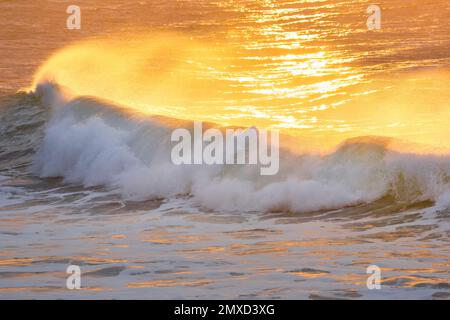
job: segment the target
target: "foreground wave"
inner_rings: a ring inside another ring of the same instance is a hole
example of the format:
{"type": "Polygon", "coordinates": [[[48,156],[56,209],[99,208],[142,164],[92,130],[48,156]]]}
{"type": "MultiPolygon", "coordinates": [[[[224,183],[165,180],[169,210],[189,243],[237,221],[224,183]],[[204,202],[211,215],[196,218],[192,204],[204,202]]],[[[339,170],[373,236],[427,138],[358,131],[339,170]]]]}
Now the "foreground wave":
{"type": "MultiPolygon", "coordinates": [[[[440,207],[450,207],[450,156],[440,155],[425,155],[395,151],[392,147],[394,143],[393,139],[375,137],[351,139],[342,144],[333,152],[326,155],[300,154],[289,151],[284,147],[280,152],[280,173],[274,176],[260,176],[257,166],[215,165],[175,166],[170,159],[171,144],[170,137],[173,128],[181,126],[192,129],[192,123],[174,119],[131,113],[126,109],[110,103],[87,97],[67,98],[57,85],[46,83],[38,86],[35,92],[23,99],[36,99],[40,104],[39,111],[32,114],[39,125],[28,125],[32,128],[43,128],[42,136],[31,149],[29,141],[6,147],[15,149],[17,162],[23,156],[30,157],[32,172],[42,178],[62,177],[66,183],[81,184],[87,187],[104,186],[121,194],[125,199],[138,200],[175,197],[181,195],[190,195],[196,205],[212,210],[231,211],[278,211],[305,212],[334,209],[372,202],[387,196],[398,202],[410,204],[429,201],[440,207]],[[22,154],[18,153],[18,147],[24,147],[28,151],[22,154]]],[[[2,125],[3,134],[9,128],[16,128],[17,122],[2,125]]],[[[13,118],[10,113],[8,117],[3,116],[4,121],[19,121],[20,117],[13,118]]],[[[3,151],[2,158],[10,158],[14,155],[3,151]]],[[[23,109],[17,107],[12,113],[20,115],[23,109]]],[[[27,135],[36,136],[32,130],[27,135]]]]}

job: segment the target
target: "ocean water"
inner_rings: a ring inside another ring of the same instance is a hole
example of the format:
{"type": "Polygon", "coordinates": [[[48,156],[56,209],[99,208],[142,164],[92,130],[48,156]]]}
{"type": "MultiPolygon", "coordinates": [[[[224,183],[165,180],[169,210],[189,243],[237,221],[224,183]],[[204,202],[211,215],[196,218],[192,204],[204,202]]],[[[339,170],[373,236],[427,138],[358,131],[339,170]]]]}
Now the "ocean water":
{"type": "Polygon", "coordinates": [[[26,1],[0,2],[0,297],[7,299],[87,298],[156,299],[322,299],[450,299],[450,185],[449,102],[450,30],[448,1],[381,1],[382,29],[368,32],[366,25],[368,1],[114,1],[78,1],[82,12],[81,30],[66,30],[68,1],[46,1],[37,4],[26,1]],[[273,176],[261,176],[254,166],[174,166],[170,159],[172,131],[176,128],[191,129],[193,120],[207,121],[214,126],[266,127],[280,130],[280,172],[273,176]],[[66,289],[67,267],[74,264],[81,267],[81,290],[66,289]],[[367,268],[373,264],[381,268],[381,290],[369,290],[367,268]]]}

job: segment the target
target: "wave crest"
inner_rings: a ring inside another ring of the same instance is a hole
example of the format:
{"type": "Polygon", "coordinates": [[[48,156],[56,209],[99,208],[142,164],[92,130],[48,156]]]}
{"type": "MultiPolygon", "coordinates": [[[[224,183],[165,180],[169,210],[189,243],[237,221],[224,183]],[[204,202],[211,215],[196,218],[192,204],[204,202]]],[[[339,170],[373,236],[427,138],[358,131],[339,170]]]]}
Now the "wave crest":
{"type": "Polygon", "coordinates": [[[91,186],[102,185],[119,191],[126,199],[141,200],[152,198],[165,198],[188,194],[200,206],[215,210],[234,211],[272,211],[276,210],[303,212],[338,208],[372,202],[387,195],[394,197],[398,201],[409,203],[428,200],[444,206],[450,205],[450,156],[422,155],[391,150],[393,139],[370,137],[348,140],[331,153],[326,155],[298,154],[282,149],[280,155],[280,173],[272,177],[260,176],[258,169],[253,166],[202,165],[190,166],[177,166],[172,164],[170,158],[171,143],[170,136],[175,123],[190,128],[190,122],[165,121],[161,118],[130,114],[118,107],[92,98],[81,98],[65,101],[55,85],[45,85],[35,92],[52,104],[52,116],[47,125],[43,141],[33,161],[33,171],[41,177],[63,177],[66,182],[91,186]]]}

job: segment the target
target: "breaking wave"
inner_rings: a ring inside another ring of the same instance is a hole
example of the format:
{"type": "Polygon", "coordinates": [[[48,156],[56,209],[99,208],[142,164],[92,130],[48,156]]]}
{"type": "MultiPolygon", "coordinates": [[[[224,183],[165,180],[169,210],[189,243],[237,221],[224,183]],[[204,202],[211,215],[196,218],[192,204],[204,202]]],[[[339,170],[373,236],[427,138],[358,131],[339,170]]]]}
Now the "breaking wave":
{"type": "MultiPolygon", "coordinates": [[[[273,176],[261,176],[257,166],[235,165],[173,165],[170,158],[172,143],[170,139],[173,128],[182,126],[191,129],[193,123],[168,118],[143,115],[95,98],[86,97],[68,98],[57,85],[46,83],[39,85],[31,96],[39,101],[49,112],[40,141],[34,146],[31,162],[32,172],[42,178],[62,177],[66,183],[81,184],[87,187],[99,185],[118,192],[126,199],[139,201],[155,198],[170,198],[180,196],[190,196],[196,205],[213,210],[230,211],[279,211],[306,212],[339,208],[368,203],[387,196],[408,204],[430,200],[438,206],[450,207],[450,156],[401,152],[393,149],[394,139],[375,137],[356,138],[347,141],[327,155],[299,154],[282,147],[280,151],[280,172],[273,176]]],[[[39,123],[43,121],[40,114],[39,123]]]]}

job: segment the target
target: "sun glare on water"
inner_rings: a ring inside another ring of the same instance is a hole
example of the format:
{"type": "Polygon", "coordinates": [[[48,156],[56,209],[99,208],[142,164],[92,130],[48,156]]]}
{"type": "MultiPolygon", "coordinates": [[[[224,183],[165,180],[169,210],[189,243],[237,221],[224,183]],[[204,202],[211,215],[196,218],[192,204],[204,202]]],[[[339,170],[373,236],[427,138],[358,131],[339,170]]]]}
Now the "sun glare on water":
{"type": "MultiPolygon", "coordinates": [[[[322,50],[311,52],[295,50],[295,54],[263,55],[256,50],[254,54],[241,54],[233,46],[217,42],[212,45],[174,33],[161,33],[150,35],[116,35],[101,39],[83,41],[64,48],[52,55],[36,72],[32,88],[43,81],[52,81],[66,88],[75,95],[92,96],[111,101],[143,113],[167,116],[187,120],[196,120],[212,122],[226,126],[255,126],[273,128],[296,137],[304,149],[328,150],[346,139],[361,136],[388,136],[411,141],[434,148],[447,148],[443,139],[450,133],[442,118],[450,116],[446,106],[448,99],[448,72],[406,75],[389,81],[369,82],[363,71],[347,65],[348,57],[340,57],[322,50]],[[442,90],[440,95],[433,94],[438,90],[442,90]]],[[[282,43],[297,43],[299,34],[286,33],[282,43]]]]}

